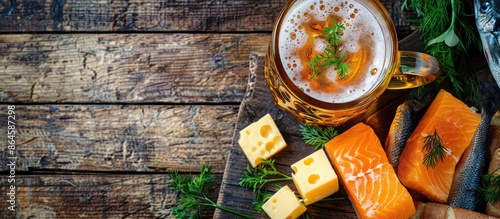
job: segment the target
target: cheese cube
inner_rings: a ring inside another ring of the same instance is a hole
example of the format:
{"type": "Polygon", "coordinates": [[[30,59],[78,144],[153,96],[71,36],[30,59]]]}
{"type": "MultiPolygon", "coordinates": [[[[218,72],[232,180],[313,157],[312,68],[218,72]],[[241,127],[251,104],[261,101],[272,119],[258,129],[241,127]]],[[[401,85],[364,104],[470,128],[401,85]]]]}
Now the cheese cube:
{"type": "Polygon", "coordinates": [[[289,187],[286,185],[279,190],[268,200],[263,204],[262,208],[267,214],[271,219],[292,219],[297,218],[303,214],[307,210],[306,207],[302,204],[298,198],[289,187]]]}
{"type": "Polygon", "coordinates": [[[268,159],[281,150],[287,146],[286,142],[284,140],[273,119],[270,114],[266,114],[265,116],[240,131],[240,137],[238,142],[241,147],[247,158],[250,162],[253,167],[255,167],[261,163],[263,159],[268,159]]]}
{"type": "Polygon", "coordinates": [[[309,205],[326,197],[331,195],[339,190],[339,185],[338,178],[324,151],[325,150],[319,150],[290,166],[294,172],[292,176],[293,181],[304,201],[305,205],[309,205]]]}

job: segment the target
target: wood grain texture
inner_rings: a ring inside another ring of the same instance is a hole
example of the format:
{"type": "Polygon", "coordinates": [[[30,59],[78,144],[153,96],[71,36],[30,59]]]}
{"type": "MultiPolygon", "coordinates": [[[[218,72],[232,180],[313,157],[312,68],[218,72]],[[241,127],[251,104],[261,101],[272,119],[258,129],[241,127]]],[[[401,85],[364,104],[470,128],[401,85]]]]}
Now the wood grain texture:
{"type": "MultiPolygon", "coordinates": [[[[5,218],[171,218],[171,209],[178,203],[178,191],[169,187],[171,180],[168,174],[136,174],[130,175],[126,174],[78,173],[62,173],[58,174],[46,174],[16,175],[17,210],[13,212],[6,210],[9,205],[3,198],[0,204],[0,217],[5,218]]],[[[218,192],[222,175],[217,173],[214,177],[214,183],[208,184],[205,192],[210,199],[215,200],[218,192]]],[[[10,185],[4,176],[0,180],[0,191],[3,195],[7,193],[10,185]]],[[[206,208],[202,212],[204,218],[212,217],[214,209],[206,208]]]]}
{"type": "Polygon", "coordinates": [[[184,0],[178,1],[142,0],[53,0],[39,1],[1,0],[0,5],[0,32],[30,32],[51,31],[91,32],[150,31],[270,31],[276,15],[286,2],[285,0],[242,0],[232,1],[210,0],[184,0]]]}
{"type": "MultiPolygon", "coordinates": [[[[139,32],[143,31],[166,32],[192,31],[207,32],[231,32],[264,31],[271,32],[276,16],[287,1],[283,0],[237,0],[233,1],[217,0],[184,0],[180,1],[140,0],[51,0],[41,1],[1,0],[0,5],[0,33],[19,32],[139,32]]],[[[415,16],[414,12],[401,10],[402,0],[380,0],[386,9],[391,13],[396,26],[409,26],[409,20],[415,16]]]]}
{"type": "MultiPolygon", "coordinates": [[[[15,110],[16,116],[16,132],[15,136],[17,156],[16,171],[40,170],[119,171],[129,171],[144,172],[177,170],[178,171],[198,171],[200,165],[208,165],[213,167],[215,172],[222,174],[231,145],[231,141],[238,112],[238,105],[58,105],[17,105],[15,110]]],[[[0,148],[0,171],[7,171],[9,158],[8,148],[6,144],[0,148]]],[[[7,124],[7,105],[0,105],[0,125],[7,124]]],[[[7,135],[0,135],[0,142],[8,142],[7,135]]],[[[0,133],[7,133],[7,125],[1,125],[0,133]]]]}
{"type": "Polygon", "coordinates": [[[76,103],[95,102],[118,103],[122,102],[133,103],[158,102],[181,103],[210,102],[215,103],[240,102],[245,91],[248,74],[248,54],[253,51],[262,52],[266,50],[270,34],[91,34],[61,34],[39,35],[22,34],[20,35],[0,35],[0,95],[0,102],[63,102],[76,103]]]}

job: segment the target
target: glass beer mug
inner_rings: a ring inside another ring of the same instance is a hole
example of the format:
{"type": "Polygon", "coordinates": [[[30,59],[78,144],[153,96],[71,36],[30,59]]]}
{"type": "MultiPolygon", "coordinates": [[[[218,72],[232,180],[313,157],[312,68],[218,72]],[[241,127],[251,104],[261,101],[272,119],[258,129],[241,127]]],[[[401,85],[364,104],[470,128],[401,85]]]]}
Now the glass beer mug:
{"type": "Polygon", "coordinates": [[[376,0],[291,0],[284,7],[278,16],[274,27],[270,44],[266,57],[264,70],[265,78],[277,106],[293,115],[300,123],[312,125],[327,125],[336,126],[366,111],[371,104],[387,89],[401,89],[412,88],[430,83],[436,79],[440,71],[439,63],[435,58],[423,53],[408,51],[398,51],[398,42],[394,25],[383,5],[376,0]],[[333,45],[324,31],[326,27],[334,29],[335,25],[343,27],[338,33],[340,44],[333,45]],[[337,65],[322,65],[328,61],[325,59],[317,59],[322,67],[321,72],[314,72],[312,62],[318,56],[334,58],[328,62],[335,63],[337,60],[337,65]],[[339,60],[347,66],[347,76],[340,76],[339,60]]]}

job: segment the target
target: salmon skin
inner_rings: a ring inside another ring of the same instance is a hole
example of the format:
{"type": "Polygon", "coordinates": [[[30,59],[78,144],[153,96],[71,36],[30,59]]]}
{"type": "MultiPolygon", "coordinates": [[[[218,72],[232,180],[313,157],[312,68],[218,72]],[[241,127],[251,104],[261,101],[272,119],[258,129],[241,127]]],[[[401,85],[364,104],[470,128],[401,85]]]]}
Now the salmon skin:
{"type": "Polygon", "coordinates": [[[442,88],[427,109],[424,115],[420,120],[416,128],[408,139],[400,157],[397,174],[402,184],[413,191],[423,195],[434,202],[445,203],[447,202],[457,163],[472,140],[480,121],[480,114],[471,109],[464,103],[442,88]],[[446,148],[444,152],[445,156],[436,162],[432,167],[424,162],[428,152],[425,148],[428,143],[426,143],[429,136],[435,139],[438,138],[441,145],[446,148]],[[438,133],[439,137],[432,137],[438,133]]]}
{"type": "Polygon", "coordinates": [[[463,208],[471,210],[477,210],[481,197],[479,191],[479,187],[481,184],[481,179],[486,167],[487,145],[487,140],[490,124],[493,116],[500,106],[500,90],[498,86],[491,77],[479,75],[481,100],[481,119],[470,146],[465,151],[457,166],[452,183],[450,193],[448,198],[448,202],[451,206],[463,208]]]}
{"type": "Polygon", "coordinates": [[[479,77],[480,81],[481,103],[481,120],[472,142],[457,165],[457,169],[453,181],[448,201],[451,206],[463,208],[471,210],[477,210],[481,197],[478,189],[481,182],[481,177],[484,172],[487,153],[486,143],[491,120],[495,112],[500,106],[500,76],[500,1],[496,0],[474,0],[474,10],[476,21],[476,25],[481,39],[484,52],[493,79],[486,81],[487,76],[479,77]]]}
{"type": "Polygon", "coordinates": [[[393,167],[396,172],[400,156],[408,139],[417,125],[420,119],[424,115],[425,111],[436,95],[438,91],[435,86],[429,85],[424,88],[425,90],[422,92],[417,89],[412,90],[405,101],[397,107],[395,115],[390,127],[385,143],[384,148],[388,158],[389,162],[393,167]]]}
{"type": "Polygon", "coordinates": [[[481,39],[485,57],[486,57],[490,69],[492,74],[496,81],[498,86],[500,86],[500,18],[500,1],[496,0],[475,0],[474,5],[474,9],[476,20],[476,25],[481,39]]]}

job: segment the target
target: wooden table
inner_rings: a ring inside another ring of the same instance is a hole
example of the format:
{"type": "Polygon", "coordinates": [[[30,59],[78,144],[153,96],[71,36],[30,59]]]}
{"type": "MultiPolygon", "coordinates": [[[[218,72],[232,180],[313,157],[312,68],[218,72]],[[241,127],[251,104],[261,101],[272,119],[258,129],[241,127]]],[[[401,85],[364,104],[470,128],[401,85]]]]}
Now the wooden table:
{"type": "MultiPolygon", "coordinates": [[[[274,19],[286,0],[247,0],[235,1],[195,0],[173,1],[141,0],[58,0],[43,1],[19,0],[2,0],[0,4],[0,151],[0,186],[1,200],[8,200],[11,186],[15,186],[16,212],[8,211],[9,202],[0,201],[0,217],[43,218],[170,218],[171,208],[177,204],[177,191],[167,186],[171,181],[168,175],[169,171],[198,172],[200,165],[212,166],[216,174],[216,183],[209,188],[210,197],[217,201],[229,154],[241,104],[247,92],[252,59],[261,59],[266,51],[274,19]],[[9,148],[7,131],[14,129],[15,144],[9,148]]],[[[395,1],[383,1],[387,8],[399,8],[395,1]]],[[[206,217],[214,216],[213,208],[203,212],[206,217]]],[[[223,194],[232,195],[228,189],[223,194]]]]}

